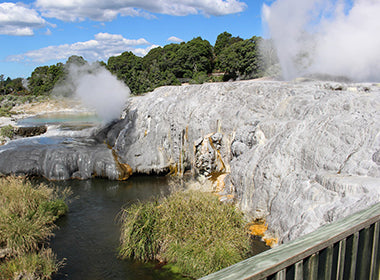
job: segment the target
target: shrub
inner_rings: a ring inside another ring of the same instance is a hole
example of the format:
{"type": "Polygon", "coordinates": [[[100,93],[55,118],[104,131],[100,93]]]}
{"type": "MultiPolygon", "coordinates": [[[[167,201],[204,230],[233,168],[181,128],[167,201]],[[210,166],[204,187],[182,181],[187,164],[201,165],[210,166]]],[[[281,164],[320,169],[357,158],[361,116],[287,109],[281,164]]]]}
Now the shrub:
{"type": "Polygon", "coordinates": [[[244,259],[250,255],[250,242],[243,214],[234,205],[221,203],[216,195],[193,191],[175,192],[168,197],[161,200],[142,203],[138,203],[122,211],[122,223],[121,244],[119,253],[120,257],[144,261],[158,260],[167,263],[176,269],[181,274],[197,278],[221,269],[244,259]]]}

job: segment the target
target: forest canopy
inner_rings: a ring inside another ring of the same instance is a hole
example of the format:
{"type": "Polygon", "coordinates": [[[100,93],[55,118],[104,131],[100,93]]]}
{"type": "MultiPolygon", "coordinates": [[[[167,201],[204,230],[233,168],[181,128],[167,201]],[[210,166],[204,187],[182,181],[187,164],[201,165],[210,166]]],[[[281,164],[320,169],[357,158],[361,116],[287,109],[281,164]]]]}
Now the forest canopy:
{"type": "MultiPolygon", "coordinates": [[[[158,87],[165,85],[179,85],[183,83],[194,83],[215,82],[242,79],[249,79],[262,77],[271,66],[277,63],[277,59],[271,58],[270,63],[259,49],[261,45],[270,45],[270,41],[254,36],[249,39],[243,39],[239,37],[233,37],[229,32],[224,32],[218,35],[214,46],[200,37],[178,44],[170,44],[152,49],[146,56],[140,57],[128,51],[116,56],[110,57],[107,62],[97,62],[105,67],[120,80],[126,84],[135,95],[151,91],[158,87]]],[[[19,94],[50,95],[57,84],[64,83],[68,76],[70,65],[84,65],[89,63],[82,57],[73,55],[64,63],[59,63],[49,66],[41,66],[34,69],[29,78],[5,79],[4,75],[0,75],[0,94],[8,94],[15,93],[19,94]]]]}

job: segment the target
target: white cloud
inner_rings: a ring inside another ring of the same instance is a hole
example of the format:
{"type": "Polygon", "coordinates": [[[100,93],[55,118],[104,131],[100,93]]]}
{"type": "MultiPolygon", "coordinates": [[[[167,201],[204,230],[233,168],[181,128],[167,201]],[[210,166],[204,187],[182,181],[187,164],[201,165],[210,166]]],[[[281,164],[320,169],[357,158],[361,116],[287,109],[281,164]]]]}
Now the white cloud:
{"type": "Polygon", "coordinates": [[[6,35],[23,36],[29,36],[34,35],[34,29],[43,28],[47,23],[35,10],[27,8],[19,4],[4,2],[6,3],[0,3],[0,34],[6,35]]]}
{"type": "Polygon", "coordinates": [[[172,36],[168,38],[167,41],[177,43],[183,42],[183,40],[177,37],[173,36],[172,36]]]}
{"type": "Polygon", "coordinates": [[[142,38],[136,40],[126,39],[122,35],[105,33],[99,33],[94,36],[94,39],[82,42],[80,42],[55,46],[51,46],[36,50],[29,51],[23,54],[9,56],[5,59],[8,61],[19,62],[24,61],[42,63],[53,60],[64,60],[73,55],[83,56],[87,61],[106,60],[111,56],[118,55],[126,51],[131,51],[137,55],[144,55],[152,48],[156,46],[150,44],[146,39],[142,38]],[[137,46],[149,46],[145,48],[137,48],[137,46]]]}
{"type": "Polygon", "coordinates": [[[45,35],[49,35],[48,36],[52,35],[52,33],[50,29],[48,27],[45,33],[45,35]]]}
{"type": "Polygon", "coordinates": [[[118,16],[132,16],[155,17],[150,13],[166,14],[176,16],[183,16],[191,14],[203,14],[207,16],[213,15],[218,16],[242,12],[247,6],[247,4],[238,0],[186,0],[182,1],[164,0],[159,1],[155,0],[131,0],[127,1],[113,0],[106,1],[86,0],[79,1],[75,0],[36,0],[35,4],[40,10],[43,16],[51,18],[56,18],[65,21],[81,21],[87,18],[97,21],[110,21],[114,19],[118,16]]]}

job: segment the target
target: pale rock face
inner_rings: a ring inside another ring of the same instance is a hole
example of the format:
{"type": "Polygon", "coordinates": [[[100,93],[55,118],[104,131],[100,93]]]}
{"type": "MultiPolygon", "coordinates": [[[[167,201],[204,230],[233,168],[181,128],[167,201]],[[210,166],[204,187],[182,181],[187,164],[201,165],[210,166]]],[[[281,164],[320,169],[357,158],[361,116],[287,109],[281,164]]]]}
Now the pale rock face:
{"type": "Polygon", "coordinates": [[[114,148],[122,161],[130,165],[134,172],[161,172],[176,165],[177,171],[192,168],[196,173],[206,175],[223,171],[229,174],[225,181],[226,189],[234,191],[240,206],[250,217],[267,219],[270,234],[278,237],[282,243],[307,233],[324,224],[380,201],[380,88],[376,86],[355,84],[349,85],[324,82],[264,82],[247,81],[240,82],[172,87],[162,87],[144,96],[131,99],[124,122],[129,121],[129,128],[118,135],[114,148]],[[222,171],[220,161],[225,167],[222,171]]]}
{"type": "Polygon", "coordinates": [[[112,179],[120,177],[118,166],[126,166],[136,173],[163,173],[170,172],[179,175],[189,169],[197,176],[210,177],[219,185],[213,189],[226,194],[234,195],[240,207],[252,219],[265,219],[268,224],[268,234],[279,238],[279,242],[286,242],[312,231],[321,226],[380,201],[380,87],[369,84],[343,84],[300,80],[292,82],[247,81],[198,85],[161,87],[143,96],[130,98],[122,120],[109,126],[98,133],[95,144],[83,145],[62,143],[59,147],[24,147],[25,151],[11,150],[11,146],[0,148],[0,173],[34,173],[53,179],[88,178],[96,174],[112,179]]]}

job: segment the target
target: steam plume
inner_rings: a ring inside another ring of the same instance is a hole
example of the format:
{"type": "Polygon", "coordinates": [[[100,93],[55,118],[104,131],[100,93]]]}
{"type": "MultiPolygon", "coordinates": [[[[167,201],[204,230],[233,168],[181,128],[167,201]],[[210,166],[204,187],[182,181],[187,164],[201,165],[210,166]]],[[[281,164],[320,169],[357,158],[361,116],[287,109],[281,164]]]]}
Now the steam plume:
{"type": "Polygon", "coordinates": [[[269,6],[263,4],[262,16],[276,47],[284,78],[291,79],[301,75],[316,74],[326,74],[334,76],[343,76],[356,81],[380,81],[380,38],[379,34],[380,26],[380,0],[277,0],[269,6]]]}
{"type": "Polygon", "coordinates": [[[54,89],[55,93],[61,95],[65,92],[68,92],[81,100],[83,105],[96,111],[97,115],[101,118],[103,122],[107,123],[115,119],[119,118],[121,113],[130,94],[130,90],[125,84],[120,81],[107,70],[96,63],[91,65],[87,64],[79,66],[74,64],[68,67],[68,77],[64,84],[54,89]]]}

